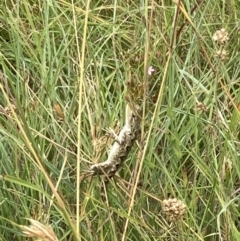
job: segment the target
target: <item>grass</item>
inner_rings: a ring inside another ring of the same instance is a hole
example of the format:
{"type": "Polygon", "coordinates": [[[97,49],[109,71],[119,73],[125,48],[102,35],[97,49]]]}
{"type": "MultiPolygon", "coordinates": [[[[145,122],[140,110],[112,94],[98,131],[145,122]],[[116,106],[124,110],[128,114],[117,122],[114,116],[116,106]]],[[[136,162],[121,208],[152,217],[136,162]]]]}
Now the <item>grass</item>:
{"type": "Polygon", "coordinates": [[[118,1],[5,1],[1,0],[0,21],[0,139],[0,206],[0,240],[26,240],[25,234],[30,240],[36,237],[47,240],[189,240],[231,241],[239,239],[239,179],[240,175],[239,160],[239,77],[239,45],[238,41],[239,5],[236,1],[221,2],[213,1],[153,1],[137,2],[124,0],[118,1]],[[143,109],[139,146],[135,145],[117,176],[106,187],[104,193],[100,191],[103,181],[101,177],[89,177],[84,179],[82,174],[94,163],[104,161],[111,141],[105,139],[105,128],[124,125],[124,112],[127,101],[139,102],[143,109]],[[180,219],[169,220],[169,214],[163,206],[175,197],[179,206],[187,208],[180,219]],[[223,27],[229,33],[229,40],[222,44],[212,40],[214,33],[223,27]],[[151,65],[155,71],[149,76],[148,69],[151,65]],[[227,56],[223,56],[223,49],[227,51],[227,56]]]}

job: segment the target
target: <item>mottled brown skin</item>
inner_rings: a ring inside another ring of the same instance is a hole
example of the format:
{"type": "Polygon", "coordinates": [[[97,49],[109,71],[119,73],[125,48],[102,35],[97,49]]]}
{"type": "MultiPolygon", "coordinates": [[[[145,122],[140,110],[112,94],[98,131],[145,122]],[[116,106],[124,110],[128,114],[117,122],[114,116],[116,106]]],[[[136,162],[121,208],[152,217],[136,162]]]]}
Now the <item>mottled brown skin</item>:
{"type": "Polygon", "coordinates": [[[134,142],[137,138],[140,127],[139,106],[135,106],[135,110],[131,110],[129,106],[127,104],[126,111],[126,122],[124,126],[120,132],[119,135],[115,134],[111,129],[111,133],[115,140],[115,142],[110,150],[108,157],[108,159],[104,162],[92,165],[90,168],[89,174],[92,175],[105,175],[109,177],[107,178],[110,178],[115,175],[115,174],[119,169],[121,165],[126,159],[134,143],[134,142]]]}

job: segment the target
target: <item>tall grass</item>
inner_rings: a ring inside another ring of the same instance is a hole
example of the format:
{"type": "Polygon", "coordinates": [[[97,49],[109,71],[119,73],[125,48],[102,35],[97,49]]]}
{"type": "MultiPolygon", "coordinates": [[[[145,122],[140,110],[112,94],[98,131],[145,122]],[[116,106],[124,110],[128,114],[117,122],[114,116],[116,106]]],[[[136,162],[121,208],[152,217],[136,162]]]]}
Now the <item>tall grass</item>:
{"type": "Polygon", "coordinates": [[[239,227],[239,133],[239,42],[238,38],[240,7],[237,1],[160,1],[62,1],[5,1],[1,0],[0,19],[0,156],[1,160],[0,171],[0,240],[27,240],[24,235],[49,240],[199,240],[236,240],[240,238],[239,227]],[[112,141],[106,138],[104,129],[111,127],[121,128],[124,124],[124,112],[127,100],[139,102],[142,108],[141,135],[117,176],[112,179],[102,192],[103,181],[101,177],[83,177],[91,164],[104,161],[112,141]],[[161,206],[173,198],[185,204],[186,210],[182,217],[170,221],[166,210],[161,206]],[[214,33],[223,27],[229,33],[229,40],[222,44],[212,39],[214,33]],[[147,73],[150,66],[155,70],[151,73],[147,73]],[[223,49],[228,52],[223,57],[223,49]]]}

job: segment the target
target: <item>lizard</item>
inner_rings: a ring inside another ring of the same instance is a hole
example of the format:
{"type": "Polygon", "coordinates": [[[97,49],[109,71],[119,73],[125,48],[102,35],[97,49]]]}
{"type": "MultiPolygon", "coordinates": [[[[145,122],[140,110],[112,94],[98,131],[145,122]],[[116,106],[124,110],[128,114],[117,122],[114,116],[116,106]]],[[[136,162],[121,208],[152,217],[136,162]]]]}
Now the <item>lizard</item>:
{"type": "Polygon", "coordinates": [[[88,173],[91,175],[105,175],[109,178],[113,177],[127,157],[134,143],[137,138],[140,128],[140,107],[136,104],[133,109],[127,103],[126,107],[126,111],[125,124],[118,135],[114,131],[113,129],[109,129],[109,133],[113,138],[115,140],[114,143],[110,149],[107,160],[103,162],[96,164],[91,165],[88,173]]]}

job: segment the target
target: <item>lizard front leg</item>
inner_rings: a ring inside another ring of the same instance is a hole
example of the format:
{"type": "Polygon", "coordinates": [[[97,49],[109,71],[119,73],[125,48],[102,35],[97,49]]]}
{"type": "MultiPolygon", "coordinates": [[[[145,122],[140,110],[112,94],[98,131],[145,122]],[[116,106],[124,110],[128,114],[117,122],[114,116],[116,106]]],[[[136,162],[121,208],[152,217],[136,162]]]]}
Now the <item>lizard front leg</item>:
{"type": "Polygon", "coordinates": [[[109,136],[112,138],[120,145],[122,144],[122,140],[116,133],[112,128],[108,128],[106,129],[105,129],[109,136]]]}

